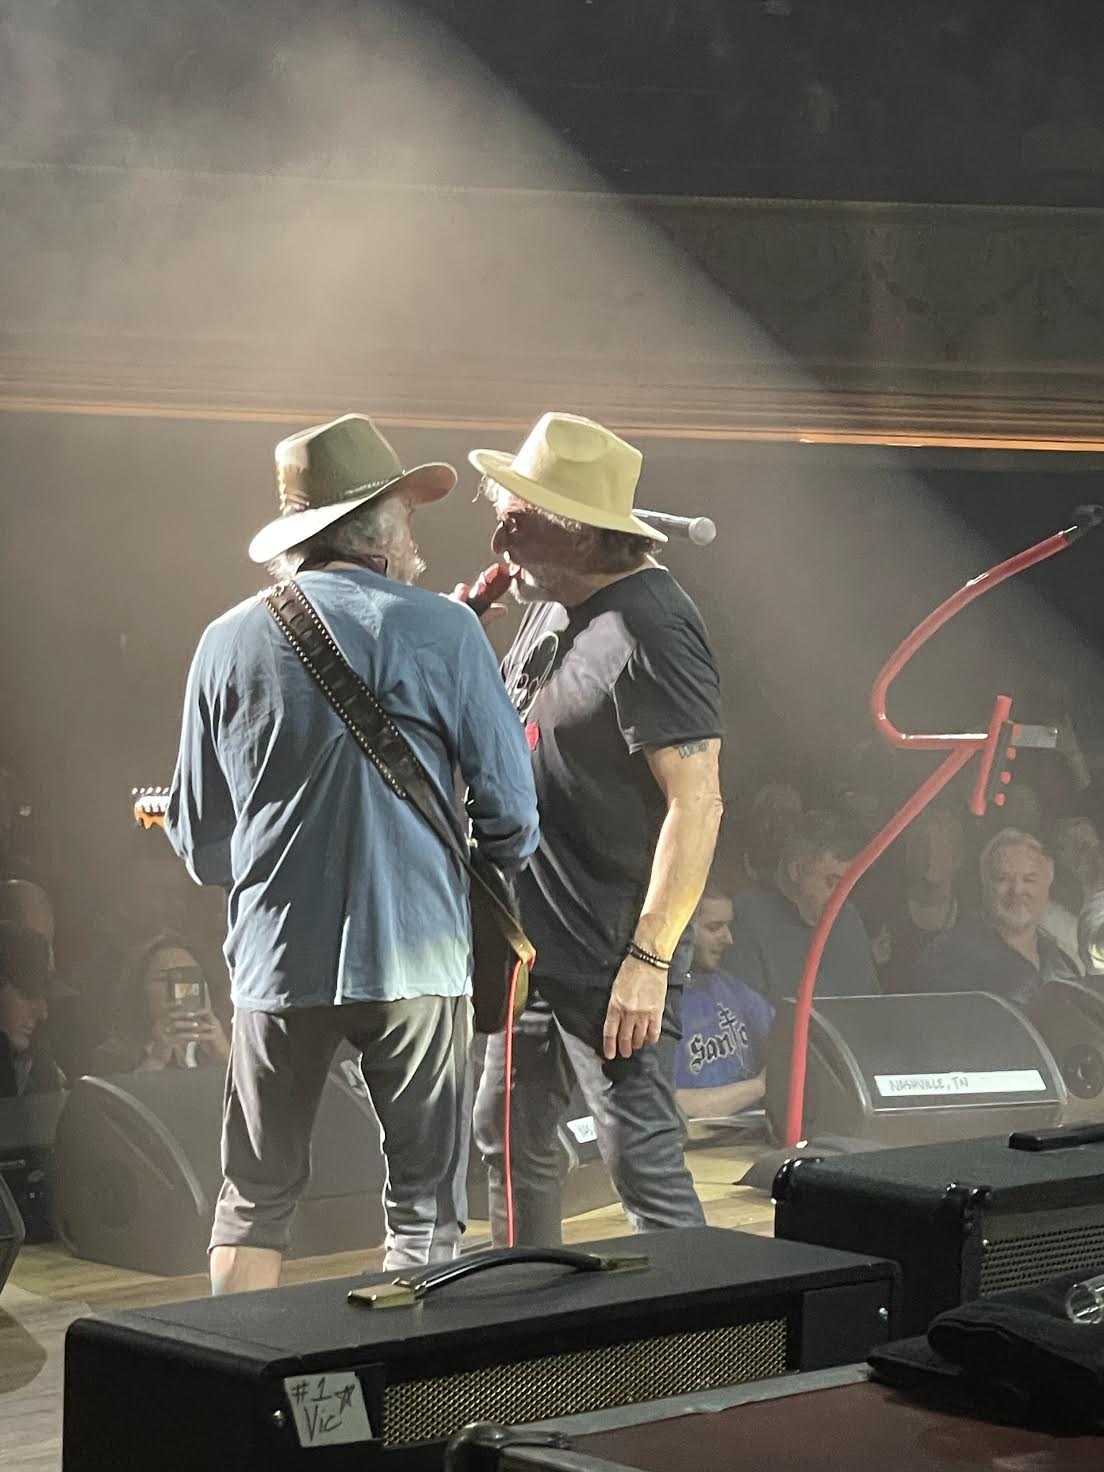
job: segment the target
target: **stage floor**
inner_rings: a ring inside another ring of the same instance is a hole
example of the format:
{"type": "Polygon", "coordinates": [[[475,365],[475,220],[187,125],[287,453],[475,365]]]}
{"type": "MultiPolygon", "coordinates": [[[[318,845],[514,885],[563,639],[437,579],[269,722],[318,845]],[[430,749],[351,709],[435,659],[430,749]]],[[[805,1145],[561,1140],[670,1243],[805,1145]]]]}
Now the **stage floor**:
{"type": "MultiPolygon", "coordinates": [[[[65,1331],[72,1320],[85,1314],[194,1298],[207,1293],[205,1277],[160,1278],[73,1259],[57,1245],[24,1248],[0,1297],[0,1466],[7,1472],[58,1472],[61,1462],[62,1369],[65,1331]]],[[[721,1146],[701,1146],[687,1155],[710,1224],[770,1235],[774,1211],[766,1195],[735,1184],[760,1151],[721,1146]]],[[[286,1283],[345,1276],[379,1268],[379,1250],[298,1260],[287,1265],[286,1283]]],[[[565,1222],[565,1241],[576,1242],[626,1235],[627,1225],[620,1207],[612,1205],[565,1222]]],[[[486,1223],[472,1222],[469,1238],[486,1236],[486,1223]]]]}

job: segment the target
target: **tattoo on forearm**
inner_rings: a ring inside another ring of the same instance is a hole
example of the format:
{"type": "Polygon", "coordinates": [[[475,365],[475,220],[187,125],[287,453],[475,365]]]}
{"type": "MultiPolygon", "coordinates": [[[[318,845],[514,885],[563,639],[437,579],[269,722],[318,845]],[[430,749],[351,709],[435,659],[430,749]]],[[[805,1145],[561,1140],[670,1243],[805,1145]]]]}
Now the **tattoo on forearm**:
{"type": "Polygon", "coordinates": [[[693,755],[702,753],[708,749],[709,743],[706,739],[678,745],[675,749],[680,758],[685,759],[693,755]]]}

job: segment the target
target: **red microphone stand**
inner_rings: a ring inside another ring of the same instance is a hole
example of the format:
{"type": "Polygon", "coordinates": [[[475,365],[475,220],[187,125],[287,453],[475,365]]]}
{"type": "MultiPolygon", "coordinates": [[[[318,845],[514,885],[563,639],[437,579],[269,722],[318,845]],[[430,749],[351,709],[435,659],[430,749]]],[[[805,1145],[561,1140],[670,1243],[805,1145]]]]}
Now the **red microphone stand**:
{"type": "Polygon", "coordinates": [[[996,696],[988,728],[984,733],[914,734],[901,732],[888,717],[886,707],[889,686],[916,652],[957,613],[993,588],[1067,548],[1104,520],[1104,507],[1078,507],[1074,525],[1043,540],[968,582],[938,607],[902,642],[876,677],[869,706],[876,730],[890,746],[902,750],[946,752],[945,759],[846,868],[813,932],[796,994],[784,1145],[797,1146],[802,1138],[809,1027],[816,979],[825,944],[834,923],[857,882],[908,825],[979,752],[981,758],[968,809],[976,816],[983,816],[990,801],[1001,807],[1005,801],[1002,789],[1012,778],[1004,763],[1013,761],[1018,747],[1055,747],[1057,730],[1012,722],[1010,697],[996,696]]]}

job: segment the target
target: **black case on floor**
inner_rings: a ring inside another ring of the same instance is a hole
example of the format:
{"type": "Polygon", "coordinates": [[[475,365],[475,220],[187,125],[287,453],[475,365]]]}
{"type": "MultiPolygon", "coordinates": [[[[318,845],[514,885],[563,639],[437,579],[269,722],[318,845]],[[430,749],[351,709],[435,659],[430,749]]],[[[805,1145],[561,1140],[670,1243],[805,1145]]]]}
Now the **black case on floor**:
{"type": "Polygon", "coordinates": [[[559,1266],[513,1263],[442,1286],[416,1307],[371,1309],[347,1302],[350,1288],[392,1281],[393,1274],[338,1280],[80,1319],[67,1331],[63,1472],[156,1466],[158,1472],[332,1472],[336,1469],[415,1471],[440,1467],[445,1440],[473,1419],[520,1423],[861,1359],[895,1331],[895,1267],[869,1258],[709,1227],[591,1243],[601,1257],[646,1254],[649,1265],[636,1271],[578,1273],[559,1266]],[[347,1430],[356,1440],[329,1444],[347,1430]]]}
{"type": "Polygon", "coordinates": [[[1055,1149],[1011,1149],[1008,1136],[786,1162],[774,1182],[776,1236],[888,1257],[901,1264],[903,1282],[902,1334],[922,1333],[937,1313],[980,1295],[1041,1282],[1068,1271],[1104,1272],[1104,1143],[1062,1145],[1071,1132],[1050,1131],[1055,1149]]]}

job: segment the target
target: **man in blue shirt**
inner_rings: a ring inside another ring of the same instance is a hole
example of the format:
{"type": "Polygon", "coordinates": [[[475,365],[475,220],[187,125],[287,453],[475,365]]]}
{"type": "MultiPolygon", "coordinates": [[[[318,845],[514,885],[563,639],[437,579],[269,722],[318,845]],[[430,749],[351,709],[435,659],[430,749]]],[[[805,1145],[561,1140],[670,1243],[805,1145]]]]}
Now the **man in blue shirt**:
{"type": "Polygon", "coordinates": [[[764,998],[745,983],[720,968],[723,955],[732,943],[733,901],[711,884],[703,896],[693,923],[694,948],[692,965],[683,996],[682,1040],[675,1060],[675,1081],[679,1105],[689,1119],[729,1118],[759,1103],[765,1093],[764,1049],[774,1010],[764,998]]]}
{"type": "MultiPolygon", "coordinates": [[[[189,674],[179,755],[166,824],[169,839],[197,882],[228,889],[227,955],[235,1009],[223,1143],[224,1180],[212,1233],[211,1281],[215,1292],[276,1286],[297,1200],[309,1179],[310,1135],[329,1064],[342,1039],[355,1045],[382,1131],[387,1165],[387,1267],[417,1265],[454,1256],[462,1232],[467,1138],[466,1075],[470,1038],[471,935],[466,877],[413,807],[393,795],[314,682],[259,597],[217,618],[203,634],[189,674]]],[[[451,467],[431,464],[407,472],[368,418],[350,415],[285,439],[276,449],[281,515],[254,538],[249,554],[280,577],[296,576],[349,663],[373,689],[424,764],[444,806],[454,808],[457,777],[467,787],[467,817],[485,855],[508,870],[525,860],[537,842],[536,799],[524,735],[473,611],[412,585],[423,568],[410,529],[412,509],[447,494],[457,479],[451,467]]]]}

